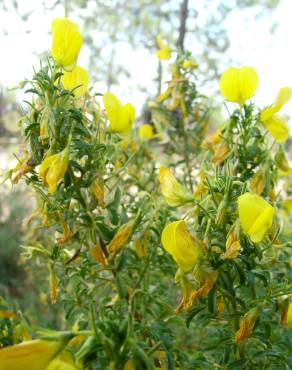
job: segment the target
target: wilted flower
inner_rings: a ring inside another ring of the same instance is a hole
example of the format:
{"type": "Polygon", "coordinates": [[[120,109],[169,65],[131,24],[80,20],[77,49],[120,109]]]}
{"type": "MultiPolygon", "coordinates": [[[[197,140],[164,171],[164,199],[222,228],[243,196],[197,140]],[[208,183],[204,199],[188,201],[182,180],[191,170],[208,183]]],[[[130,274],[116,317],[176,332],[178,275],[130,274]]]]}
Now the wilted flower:
{"type": "Polygon", "coordinates": [[[66,70],[70,71],[76,66],[79,53],[83,42],[82,37],[79,30],[79,26],[74,22],[69,19],[64,17],[65,18],[57,18],[53,20],[51,29],[52,29],[53,40],[52,41],[52,55],[57,64],[61,66],[66,70]]]}
{"type": "Polygon", "coordinates": [[[260,170],[256,172],[252,178],[251,181],[250,187],[253,192],[259,195],[260,195],[263,193],[266,183],[266,176],[264,171],[262,170],[260,170]]]}
{"type": "Polygon", "coordinates": [[[280,145],[276,153],[274,158],[276,165],[278,169],[285,172],[289,172],[290,170],[289,164],[282,145],[280,145]]]}
{"type": "Polygon", "coordinates": [[[214,154],[211,160],[213,163],[217,164],[221,164],[227,157],[229,153],[229,148],[227,144],[228,143],[223,143],[219,145],[218,145],[215,150],[214,154]]]}
{"type": "Polygon", "coordinates": [[[144,125],[140,126],[138,133],[140,138],[145,140],[149,140],[153,138],[154,133],[153,130],[153,126],[149,124],[142,124],[144,125]]]}
{"type": "Polygon", "coordinates": [[[156,38],[157,46],[158,44],[159,49],[155,51],[155,53],[160,60],[165,60],[170,59],[171,55],[171,49],[162,39],[160,35],[159,34],[156,38]]]}
{"type": "Polygon", "coordinates": [[[236,340],[236,344],[239,346],[241,344],[249,337],[253,330],[255,323],[260,312],[258,307],[255,307],[248,311],[245,315],[240,321],[240,327],[238,331],[236,332],[235,336],[236,340]]]}
{"type": "Polygon", "coordinates": [[[93,193],[96,199],[98,204],[100,207],[104,207],[105,206],[104,197],[104,182],[102,178],[98,177],[96,178],[95,178],[90,187],[91,192],[93,193]]]}
{"type": "Polygon", "coordinates": [[[182,205],[188,202],[191,202],[194,198],[190,192],[182,185],[178,182],[171,170],[163,166],[161,166],[159,170],[159,180],[161,188],[162,193],[167,203],[171,206],[177,206],[182,205]]]}
{"type": "Polygon", "coordinates": [[[132,232],[134,224],[134,220],[132,220],[124,224],[120,227],[108,246],[108,249],[109,253],[114,253],[121,249],[127,242],[132,232]]]}
{"type": "Polygon", "coordinates": [[[196,302],[198,298],[208,295],[211,290],[213,287],[218,277],[218,271],[212,268],[211,266],[202,263],[197,265],[194,271],[194,275],[195,279],[199,282],[200,285],[199,288],[194,291],[193,292],[190,298],[190,305],[192,305],[196,302]]]}
{"type": "Polygon", "coordinates": [[[229,101],[236,102],[243,106],[246,100],[253,96],[258,84],[258,77],[257,73],[254,68],[245,66],[238,68],[234,67],[230,67],[225,71],[221,77],[220,82],[220,91],[223,96],[229,101]]]}
{"type": "Polygon", "coordinates": [[[79,98],[85,94],[88,88],[89,80],[89,74],[86,69],[83,68],[79,66],[77,66],[71,71],[64,71],[63,74],[60,79],[64,89],[69,90],[73,90],[73,95],[77,98],[79,98]]]}
{"type": "Polygon", "coordinates": [[[282,142],[288,140],[289,130],[287,124],[284,119],[277,114],[280,110],[292,97],[292,87],[285,87],[280,89],[275,101],[272,105],[266,108],[262,111],[260,115],[260,119],[263,124],[271,134],[277,142],[282,142]]]}
{"type": "Polygon", "coordinates": [[[237,223],[236,222],[231,228],[228,234],[226,242],[226,251],[220,256],[224,259],[233,259],[237,257],[241,247],[239,239],[239,232],[237,223]]]}
{"type": "Polygon", "coordinates": [[[90,249],[90,253],[93,259],[99,263],[104,267],[105,267],[109,264],[108,263],[107,259],[101,247],[100,242],[98,243],[90,249]]]}
{"type": "Polygon", "coordinates": [[[110,122],[110,127],[111,131],[122,134],[126,134],[129,133],[135,120],[136,115],[136,111],[132,104],[128,103],[124,105],[122,105],[119,99],[111,93],[108,92],[103,95],[103,100],[105,108],[108,118],[110,122]]]}
{"type": "Polygon", "coordinates": [[[196,263],[200,253],[200,247],[192,239],[187,229],[186,224],[184,220],[181,220],[170,223],[164,229],[162,233],[161,241],[163,246],[167,252],[171,254],[176,263],[178,264],[182,271],[187,272],[193,268],[196,263]]]}
{"type": "Polygon", "coordinates": [[[41,164],[39,172],[39,175],[42,180],[49,188],[49,193],[55,193],[58,183],[64,176],[68,166],[69,160],[69,149],[67,146],[64,150],[59,153],[51,155],[45,158],[41,164]]]}
{"type": "Polygon", "coordinates": [[[262,241],[267,233],[271,227],[273,222],[273,218],[275,211],[273,207],[266,201],[263,198],[256,194],[252,194],[247,192],[238,198],[238,207],[240,222],[243,230],[245,234],[247,234],[254,243],[258,243],[262,241]]]}

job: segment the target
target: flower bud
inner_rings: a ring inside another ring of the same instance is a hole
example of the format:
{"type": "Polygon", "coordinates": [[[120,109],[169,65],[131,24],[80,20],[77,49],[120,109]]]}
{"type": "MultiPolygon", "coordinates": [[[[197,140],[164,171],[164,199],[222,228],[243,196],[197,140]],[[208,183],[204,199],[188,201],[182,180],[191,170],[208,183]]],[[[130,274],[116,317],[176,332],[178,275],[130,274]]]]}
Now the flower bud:
{"type": "Polygon", "coordinates": [[[275,161],[277,168],[285,172],[288,172],[290,169],[288,161],[283,148],[281,144],[278,149],[275,155],[275,161]]]}
{"type": "Polygon", "coordinates": [[[183,186],[178,182],[171,170],[163,166],[161,166],[159,170],[159,180],[161,188],[161,191],[168,205],[173,206],[179,206],[192,201],[194,199],[191,193],[183,186]]]}
{"type": "Polygon", "coordinates": [[[275,210],[270,204],[258,195],[249,193],[245,193],[238,198],[238,209],[240,221],[243,230],[245,234],[247,234],[254,243],[258,243],[262,241],[267,233],[271,227],[273,222],[273,218],[275,210]]]}
{"type": "Polygon", "coordinates": [[[191,270],[197,262],[200,252],[200,248],[192,239],[187,229],[185,221],[180,220],[171,223],[167,225],[164,229],[162,233],[161,241],[163,246],[167,252],[171,254],[176,263],[178,264],[182,271],[187,272],[191,270]]]}

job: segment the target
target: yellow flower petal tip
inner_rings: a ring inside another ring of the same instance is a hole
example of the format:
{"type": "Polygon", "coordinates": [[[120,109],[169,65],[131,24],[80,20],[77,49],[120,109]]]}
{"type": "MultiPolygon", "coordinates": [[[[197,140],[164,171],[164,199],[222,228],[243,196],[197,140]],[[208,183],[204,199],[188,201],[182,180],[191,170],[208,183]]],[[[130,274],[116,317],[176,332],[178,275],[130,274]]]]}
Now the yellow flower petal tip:
{"type": "Polygon", "coordinates": [[[179,206],[189,202],[193,201],[194,199],[193,195],[182,185],[178,182],[171,170],[163,166],[160,166],[159,173],[158,177],[161,189],[162,194],[164,197],[168,205],[173,206],[179,206]]]}
{"type": "Polygon", "coordinates": [[[57,154],[51,155],[45,158],[42,162],[39,171],[39,176],[46,186],[47,185],[49,188],[49,193],[54,193],[56,190],[59,182],[64,176],[66,172],[68,166],[69,160],[69,148],[65,148],[63,151],[57,154]]]}
{"type": "Polygon", "coordinates": [[[262,123],[274,138],[276,142],[283,142],[287,140],[289,135],[289,129],[287,124],[285,120],[277,114],[280,110],[292,97],[292,87],[282,87],[279,91],[274,103],[270,106],[262,110],[260,115],[260,119],[262,123]]]}
{"type": "Polygon", "coordinates": [[[138,132],[138,136],[139,134],[140,139],[145,140],[149,140],[153,138],[154,134],[153,130],[153,126],[149,124],[144,124],[139,128],[138,132]]]}
{"type": "Polygon", "coordinates": [[[110,130],[117,133],[124,134],[128,134],[131,129],[136,117],[136,111],[133,105],[129,103],[122,105],[120,101],[116,96],[109,92],[106,92],[103,96],[103,100],[105,108],[108,118],[110,122],[110,130]]]}
{"type": "Polygon", "coordinates": [[[159,49],[155,51],[156,56],[161,60],[166,60],[170,59],[172,50],[171,49],[162,39],[160,35],[159,34],[156,38],[156,42],[159,48],[159,49]]]}
{"type": "Polygon", "coordinates": [[[256,71],[253,67],[244,66],[239,68],[233,67],[228,68],[221,77],[220,82],[220,92],[227,100],[238,103],[241,105],[243,105],[247,99],[254,95],[258,85],[258,76],[256,71]]]}
{"type": "Polygon", "coordinates": [[[187,229],[185,221],[180,220],[171,223],[167,225],[164,229],[162,233],[161,241],[164,248],[171,255],[182,271],[187,272],[193,268],[197,261],[200,254],[200,247],[194,243],[187,229]]]}
{"type": "Polygon", "coordinates": [[[73,93],[74,97],[79,98],[85,94],[88,88],[90,78],[88,73],[87,70],[79,66],[77,66],[71,71],[64,71],[62,76],[61,77],[61,83],[64,89],[69,90],[73,90],[73,93]]]}
{"type": "Polygon", "coordinates": [[[50,361],[54,356],[62,347],[63,345],[61,341],[32,340],[33,341],[28,341],[15,345],[6,347],[0,350],[0,370],[35,370],[46,369],[50,361]]]}
{"type": "Polygon", "coordinates": [[[52,42],[52,54],[54,61],[68,71],[72,70],[76,65],[79,53],[83,42],[82,37],[79,30],[79,26],[74,22],[68,18],[64,17],[65,18],[57,18],[52,21],[51,28],[53,37],[52,42]]]}
{"type": "Polygon", "coordinates": [[[275,210],[270,204],[257,194],[252,194],[247,192],[238,198],[238,209],[241,226],[245,234],[249,236],[254,243],[258,243],[262,241],[271,227],[273,222],[273,218],[275,210]]]}

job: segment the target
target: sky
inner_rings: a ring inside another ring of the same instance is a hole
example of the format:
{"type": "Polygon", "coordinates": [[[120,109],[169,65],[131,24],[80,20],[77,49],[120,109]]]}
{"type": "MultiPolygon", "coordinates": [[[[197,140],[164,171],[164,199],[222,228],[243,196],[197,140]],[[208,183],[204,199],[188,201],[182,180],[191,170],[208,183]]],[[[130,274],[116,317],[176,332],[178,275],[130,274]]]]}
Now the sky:
{"type": "MultiPolygon", "coordinates": [[[[292,85],[292,53],[290,49],[292,30],[291,16],[292,12],[292,0],[282,0],[279,6],[273,12],[270,18],[264,17],[256,20],[253,9],[243,10],[237,10],[228,18],[227,25],[230,41],[230,47],[227,51],[235,65],[249,65],[255,67],[259,75],[259,85],[256,95],[256,102],[260,105],[267,105],[272,103],[280,87],[292,85]],[[272,22],[277,22],[277,28],[272,35],[268,32],[272,22]]],[[[0,34],[0,49],[2,53],[0,60],[0,83],[6,87],[13,87],[25,78],[29,78],[32,74],[32,66],[39,66],[38,54],[50,50],[51,38],[49,33],[51,20],[56,17],[63,15],[63,8],[59,5],[49,13],[44,13],[42,1],[34,0],[25,0],[18,2],[22,13],[33,10],[29,17],[29,22],[23,23],[14,11],[0,11],[0,30],[6,30],[0,34]]],[[[132,50],[128,45],[121,45],[117,51],[120,64],[126,63],[132,74],[131,80],[121,76],[120,86],[115,86],[114,93],[122,96],[124,100],[131,101],[139,108],[145,100],[145,93],[138,91],[137,86],[146,86],[150,91],[154,89],[153,78],[156,74],[157,64],[156,58],[144,49],[138,49],[132,50]]],[[[78,63],[86,67],[90,50],[83,48],[80,54],[78,63]]],[[[292,106],[283,108],[283,112],[291,116],[292,106]]],[[[103,84],[97,82],[95,86],[97,90],[101,91],[105,88],[103,84]]],[[[54,0],[47,0],[47,4],[54,3],[54,0]]],[[[191,7],[195,0],[190,0],[191,7]]]]}

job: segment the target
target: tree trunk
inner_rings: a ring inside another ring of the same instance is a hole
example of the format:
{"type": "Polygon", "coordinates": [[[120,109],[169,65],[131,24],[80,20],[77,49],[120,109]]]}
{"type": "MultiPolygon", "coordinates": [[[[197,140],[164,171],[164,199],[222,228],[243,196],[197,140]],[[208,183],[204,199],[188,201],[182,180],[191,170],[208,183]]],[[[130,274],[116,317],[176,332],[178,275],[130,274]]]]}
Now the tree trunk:
{"type": "Polygon", "coordinates": [[[184,50],[184,43],[186,32],[186,25],[188,14],[188,0],[182,0],[180,11],[180,19],[179,36],[177,42],[178,49],[182,51],[184,50]]]}

